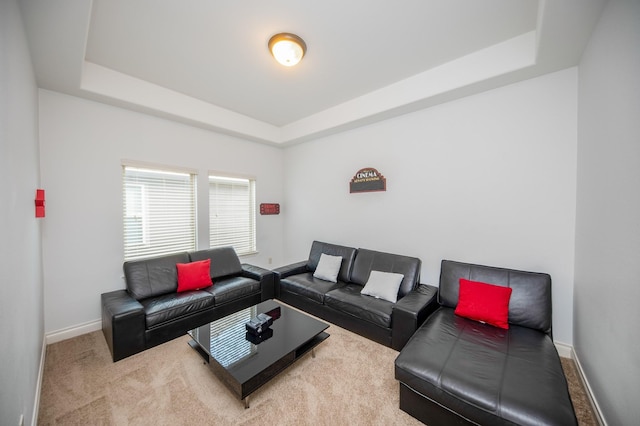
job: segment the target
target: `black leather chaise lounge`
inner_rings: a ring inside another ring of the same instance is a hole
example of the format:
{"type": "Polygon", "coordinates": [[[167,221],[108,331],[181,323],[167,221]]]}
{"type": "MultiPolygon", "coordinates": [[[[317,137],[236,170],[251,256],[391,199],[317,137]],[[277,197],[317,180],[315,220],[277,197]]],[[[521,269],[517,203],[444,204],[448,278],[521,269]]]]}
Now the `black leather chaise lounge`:
{"type": "Polygon", "coordinates": [[[444,260],[442,264],[438,300],[440,306],[417,331],[398,356],[395,363],[395,374],[400,383],[400,408],[430,426],[445,425],[576,425],[577,422],[559,356],[552,340],[551,279],[549,275],[462,263],[444,260]],[[460,278],[511,288],[512,292],[508,304],[508,329],[499,328],[454,314],[459,301],[460,278]]]}

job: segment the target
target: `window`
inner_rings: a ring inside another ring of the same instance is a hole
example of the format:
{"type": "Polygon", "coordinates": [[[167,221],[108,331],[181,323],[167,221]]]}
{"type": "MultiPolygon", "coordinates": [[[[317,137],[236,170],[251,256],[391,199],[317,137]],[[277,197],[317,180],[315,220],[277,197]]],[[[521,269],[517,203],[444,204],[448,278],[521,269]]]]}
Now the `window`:
{"type": "Polygon", "coordinates": [[[129,260],[196,249],[195,201],[195,178],[194,174],[123,166],[123,205],[124,239],[124,259],[129,260]]]}
{"type": "Polygon", "coordinates": [[[256,249],[255,224],[255,181],[250,179],[243,179],[218,176],[209,176],[209,209],[210,231],[210,247],[233,246],[238,255],[253,253],[256,249]]]}

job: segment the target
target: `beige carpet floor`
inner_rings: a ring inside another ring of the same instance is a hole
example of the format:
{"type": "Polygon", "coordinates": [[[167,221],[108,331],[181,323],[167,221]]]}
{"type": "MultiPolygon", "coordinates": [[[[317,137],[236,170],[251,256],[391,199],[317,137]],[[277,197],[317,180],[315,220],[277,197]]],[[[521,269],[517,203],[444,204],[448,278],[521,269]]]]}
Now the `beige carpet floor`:
{"type": "MultiPolygon", "coordinates": [[[[38,425],[348,425],[416,425],[422,424],[399,409],[398,383],[394,378],[394,362],[397,352],[333,325],[327,330],[332,336],[316,348],[316,358],[306,355],[250,397],[251,408],[246,409],[212,373],[202,359],[187,343],[189,338],[184,336],[113,364],[102,332],[94,332],[47,346],[39,412],[38,425]]],[[[572,360],[562,359],[580,425],[596,425],[589,403],[572,360]]]]}

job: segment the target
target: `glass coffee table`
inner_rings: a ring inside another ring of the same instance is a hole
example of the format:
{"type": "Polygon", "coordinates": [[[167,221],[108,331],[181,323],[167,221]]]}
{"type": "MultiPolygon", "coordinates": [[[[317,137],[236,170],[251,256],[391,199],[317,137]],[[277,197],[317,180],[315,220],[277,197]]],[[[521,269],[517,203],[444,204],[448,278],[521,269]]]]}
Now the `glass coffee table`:
{"type": "Polygon", "coordinates": [[[203,358],[217,377],[249,408],[249,395],[267,382],[309,351],[315,357],[314,348],[330,336],[325,331],[329,325],[301,312],[293,309],[272,300],[268,300],[187,332],[193,338],[189,343],[203,358]],[[258,336],[247,332],[245,324],[260,313],[265,313],[275,318],[269,329],[258,336]]]}

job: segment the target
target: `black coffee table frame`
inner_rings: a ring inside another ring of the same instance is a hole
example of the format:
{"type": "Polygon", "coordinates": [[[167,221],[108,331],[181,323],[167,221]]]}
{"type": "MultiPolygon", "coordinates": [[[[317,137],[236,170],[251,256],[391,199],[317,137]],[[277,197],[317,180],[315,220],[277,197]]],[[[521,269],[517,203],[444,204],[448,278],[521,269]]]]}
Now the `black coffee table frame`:
{"type": "Polygon", "coordinates": [[[244,404],[245,408],[249,408],[249,396],[255,391],[308,352],[315,358],[314,348],[330,336],[325,330],[330,326],[306,314],[274,301],[270,300],[187,332],[193,338],[189,343],[202,357],[214,373],[244,404]],[[280,318],[276,319],[269,329],[273,330],[262,336],[265,340],[255,345],[256,339],[246,333],[244,325],[248,319],[260,313],[266,313],[279,308],[280,318]]]}

